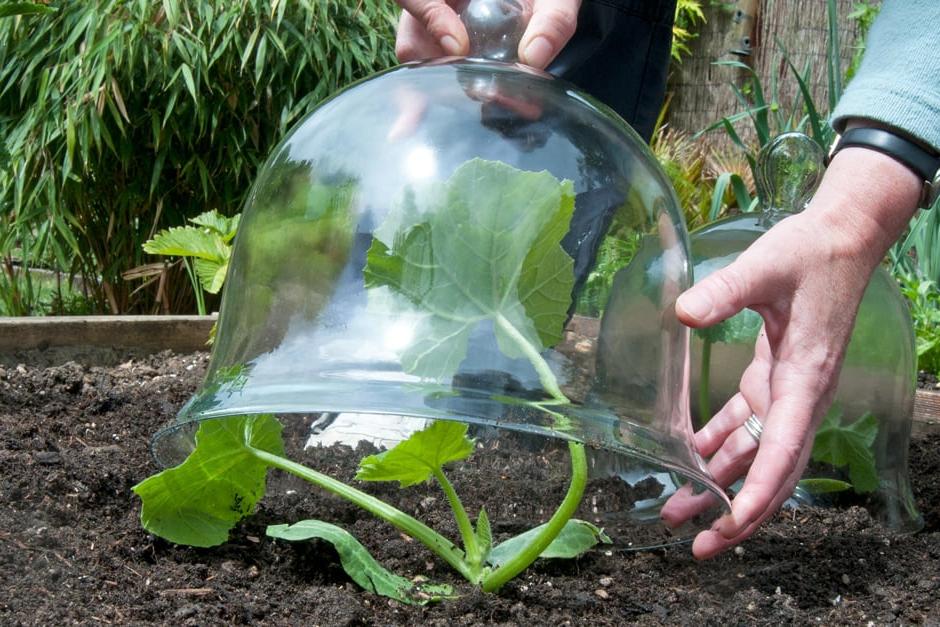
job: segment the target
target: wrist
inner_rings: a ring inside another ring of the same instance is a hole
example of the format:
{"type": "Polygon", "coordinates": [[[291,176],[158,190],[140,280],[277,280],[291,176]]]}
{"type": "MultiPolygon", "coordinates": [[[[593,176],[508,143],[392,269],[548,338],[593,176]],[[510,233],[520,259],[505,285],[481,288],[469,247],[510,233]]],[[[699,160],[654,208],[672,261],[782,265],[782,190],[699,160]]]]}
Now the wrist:
{"type": "Polygon", "coordinates": [[[840,151],[833,157],[817,192],[805,212],[809,218],[820,223],[828,237],[834,237],[833,245],[851,255],[866,259],[874,268],[894,241],[900,236],[916,209],[921,194],[923,182],[909,168],[888,156],[873,150],[857,147],[849,147],[840,151]]]}
{"type": "Polygon", "coordinates": [[[892,127],[875,120],[855,118],[848,120],[840,138],[832,147],[829,155],[830,159],[841,150],[852,146],[866,148],[888,156],[907,167],[922,181],[920,196],[917,203],[918,207],[929,208],[940,194],[940,151],[902,129],[892,127]]]}

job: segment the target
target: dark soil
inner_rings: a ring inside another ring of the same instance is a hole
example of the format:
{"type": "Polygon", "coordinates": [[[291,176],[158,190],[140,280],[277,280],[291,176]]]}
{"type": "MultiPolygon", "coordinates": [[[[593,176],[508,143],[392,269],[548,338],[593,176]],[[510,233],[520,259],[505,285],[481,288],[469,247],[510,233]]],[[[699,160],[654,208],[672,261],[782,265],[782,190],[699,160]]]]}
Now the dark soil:
{"type": "Polygon", "coordinates": [[[932,390],[940,390],[940,383],[936,374],[935,374],[921,370],[918,372],[917,389],[932,390]]]}
{"type": "MultiPolygon", "coordinates": [[[[370,520],[338,501],[326,501],[301,485],[294,495],[262,500],[258,515],[236,529],[230,542],[213,550],[172,546],[139,528],[139,502],[129,488],[157,470],[147,449],[150,435],[169,420],[202,380],[206,355],[176,356],[165,354],[105,369],[74,364],[46,368],[16,366],[0,370],[0,624],[312,624],[335,625],[380,624],[729,624],[780,623],[862,624],[940,623],[940,435],[919,434],[912,442],[911,461],[915,494],[927,524],[923,533],[900,537],[877,526],[863,508],[784,510],[740,549],[703,564],[692,560],[687,546],[638,552],[593,552],[575,561],[538,563],[496,595],[478,594],[452,577],[437,560],[384,524],[370,520]],[[341,523],[373,547],[386,566],[399,573],[455,583],[461,598],[427,607],[406,606],[359,590],[350,582],[329,545],[276,543],[263,536],[267,523],[298,520],[325,503],[331,508],[330,521],[341,523]]],[[[449,522],[427,499],[436,491],[416,492],[418,515],[450,533],[449,522]]],[[[488,502],[510,503],[491,493],[488,502]]],[[[322,455],[320,464],[341,464],[322,455]]],[[[535,490],[528,506],[540,503],[535,490]]]]}

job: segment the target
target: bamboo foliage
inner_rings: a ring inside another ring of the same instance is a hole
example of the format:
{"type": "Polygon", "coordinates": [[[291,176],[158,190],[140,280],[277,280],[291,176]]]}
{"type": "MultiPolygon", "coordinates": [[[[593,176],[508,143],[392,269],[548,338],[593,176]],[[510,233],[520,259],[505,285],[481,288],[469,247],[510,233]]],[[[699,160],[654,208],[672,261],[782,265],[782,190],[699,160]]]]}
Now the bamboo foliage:
{"type": "Polygon", "coordinates": [[[0,19],[0,160],[0,256],[19,255],[26,264],[49,262],[84,276],[99,303],[114,313],[149,310],[145,291],[133,295],[120,273],[145,262],[140,245],[161,228],[183,224],[186,218],[214,209],[229,216],[237,211],[262,159],[293,124],[335,90],[393,62],[394,3],[376,0],[93,0],[60,3],[53,13],[0,19]]]}

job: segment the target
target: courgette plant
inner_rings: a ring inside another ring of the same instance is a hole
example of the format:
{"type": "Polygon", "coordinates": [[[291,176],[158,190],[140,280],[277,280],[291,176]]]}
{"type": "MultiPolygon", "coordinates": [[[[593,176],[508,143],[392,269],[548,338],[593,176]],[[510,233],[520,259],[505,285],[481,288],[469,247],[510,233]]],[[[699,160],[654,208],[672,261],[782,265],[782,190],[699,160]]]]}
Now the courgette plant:
{"type": "MultiPolygon", "coordinates": [[[[412,189],[376,230],[363,271],[365,288],[391,294],[391,314],[417,315],[422,321],[414,343],[400,354],[403,371],[433,381],[446,381],[457,372],[468,349],[470,333],[481,324],[491,324],[499,350],[509,358],[526,358],[538,376],[544,395],[524,404],[548,417],[556,431],[565,432],[570,426],[563,409],[571,404],[542,353],[560,341],[574,286],[573,261],[560,245],[575,206],[572,182],[556,180],[550,173],[522,171],[502,163],[475,159],[460,166],[448,180],[417,191],[412,189]]],[[[460,533],[461,547],[412,516],[365,492],[285,457],[280,424],[274,416],[261,414],[203,421],[195,435],[195,449],[183,463],[144,480],[133,489],[143,501],[141,516],[144,528],[173,542],[205,547],[223,543],[234,526],[252,511],[264,492],[268,468],[289,472],[358,506],[418,540],[470,582],[489,592],[496,591],[540,557],[575,557],[600,542],[610,542],[600,528],[572,517],[581,502],[588,478],[584,444],[568,439],[571,478],[565,496],[547,522],[495,545],[485,507],[472,521],[444,469],[448,464],[469,458],[475,448],[465,423],[438,419],[389,450],[359,460],[358,481],[398,481],[403,488],[435,480],[446,496],[460,533]]],[[[348,574],[365,589],[410,603],[422,603],[452,595],[449,586],[419,585],[383,569],[347,531],[324,521],[308,520],[267,527],[268,536],[288,540],[321,539],[333,543],[348,574]]]]}

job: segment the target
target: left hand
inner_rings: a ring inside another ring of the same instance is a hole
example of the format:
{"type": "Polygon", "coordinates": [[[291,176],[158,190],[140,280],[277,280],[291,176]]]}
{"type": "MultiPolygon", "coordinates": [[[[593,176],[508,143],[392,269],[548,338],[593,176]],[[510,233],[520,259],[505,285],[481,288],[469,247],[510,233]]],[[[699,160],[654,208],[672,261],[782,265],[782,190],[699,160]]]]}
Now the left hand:
{"type": "MultiPolygon", "coordinates": [[[[748,306],[765,319],[753,360],[741,378],[740,391],[695,436],[695,442],[717,482],[725,489],[747,473],[743,486],[733,500],[731,512],[696,537],[692,551],[698,559],[710,558],[747,538],[791,496],[811,453],[813,436],[831,402],[858,307],[873,270],[909,221],[921,186],[914,173],[890,158],[867,149],[848,148],[836,155],[813,200],[805,210],[778,223],[740,255],[732,264],[715,272],[680,296],[675,307],[680,321],[694,328],[712,326],[748,306]],[[741,426],[753,412],[765,426],[759,446],[741,426]]],[[[677,524],[697,513],[702,500],[680,491],[661,511],[666,523],[677,524]]]]}

